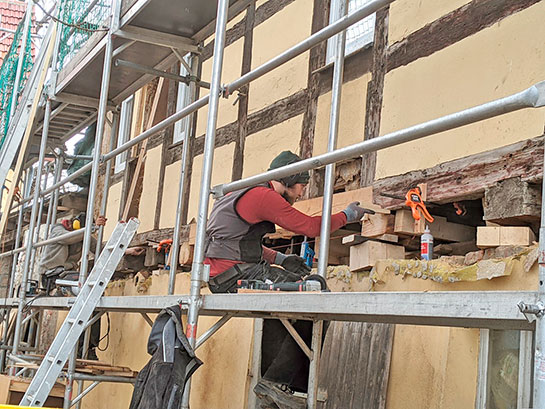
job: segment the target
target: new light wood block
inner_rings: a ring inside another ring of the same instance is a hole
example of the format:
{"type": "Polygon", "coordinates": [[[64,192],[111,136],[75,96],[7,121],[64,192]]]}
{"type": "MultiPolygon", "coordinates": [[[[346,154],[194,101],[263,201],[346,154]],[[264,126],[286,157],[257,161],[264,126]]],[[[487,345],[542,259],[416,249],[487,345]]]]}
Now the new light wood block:
{"type": "Polygon", "coordinates": [[[525,226],[483,226],[477,228],[477,246],[480,248],[486,248],[511,245],[528,246],[532,244],[536,239],[535,235],[529,227],[525,226]]]}
{"type": "Polygon", "coordinates": [[[190,229],[188,238],[188,242],[190,245],[194,245],[196,240],[197,226],[197,224],[195,223],[191,223],[190,225],[190,229]]]}
{"type": "Polygon", "coordinates": [[[371,237],[371,238],[381,236],[385,234],[394,234],[395,220],[396,219],[394,215],[381,214],[377,214],[372,215],[366,214],[362,220],[362,236],[371,237]]]}
{"type": "Polygon", "coordinates": [[[367,242],[350,247],[350,260],[349,267],[351,271],[359,271],[373,267],[378,260],[387,259],[405,259],[405,250],[403,246],[373,241],[367,241],[367,242]]]}
{"type": "Polygon", "coordinates": [[[179,252],[179,264],[182,265],[189,265],[191,264],[193,260],[194,250],[194,245],[189,244],[188,242],[185,242],[181,244],[179,252]]]}
{"type": "Polygon", "coordinates": [[[351,234],[353,235],[346,236],[342,238],[342,244],[345,245],[350,246],[358,244],[360,244],[366,241],[367,239],[358,234],[351,234]]]}
{"type": "MultiPolygon", "coordinates": [[[[457,242],[471,241],[475,239],[476,230],[475,227],[454,223],[448,222],[446,218],[438,216],[434,216],[434,222],[428,224],[431,232],[435,239],[457,242]]],[[[397,234],[412,235],[420,235],[424,232],[415,232],[415,224],[410,210],[407,209],[397,210],[395,217],[394,232],[397,234]]]]}

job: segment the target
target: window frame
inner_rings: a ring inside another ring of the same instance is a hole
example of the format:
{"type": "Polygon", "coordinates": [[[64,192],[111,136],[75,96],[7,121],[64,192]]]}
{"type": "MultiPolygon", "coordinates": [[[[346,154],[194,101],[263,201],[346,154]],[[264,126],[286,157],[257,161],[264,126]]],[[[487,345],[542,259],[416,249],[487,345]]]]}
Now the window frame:
{"type": "MultiPolygon", "coordinates": [[[[348,28],[345,49],[345,54],[346,56],[365,48],[373,45],[376,19],[376,13],[373,14],[361,20],[348,28]],[[360,37],[350,38],[351,31],[355,30],[365,24],[369,24],[373,27],[366,33],[360,37]]],[[[330,11],[329,24],[331,24],[338,20],[340,17],[341,2],[347,0],[331,0],[330,11]]],[[[335,57],[335,36],[328,39],[326,54],[326,66],[332,63],[335,57]]],[[[359,8],[364,4],[351,7],[351,3],[354,4],[359,0],[348,0],[348,7],[347,14],[359,8]]],[[[372,0],[362,0],[367,3],[372,0]]]]}
{"type": "MultiPolygon", "coordinates": [[[[533,361],[533,331],[520,331],[519,352],[519,365],[517,395],[517,409],[528,409],[532,400],[532,383],[533,361]]],[[[490,346],[490,329],[481,329],[480,334],[478,362],[477,393],[475,404],[475,409],[487,409],[489,404],[488,399],[488,370],[490,366],[489,360],[490,346]]]]}
{"type": "MultiPolygon", "coordinates": [[[[190,126],[188,126],[188,122],[193,115],[188,115],[183,118],[176,122],[175,121],[172,143],[173,145],[181,143],[185,137],[185,132],[190,130],[190,126]]],[[[176,106],[176,111],[179,111],[187,106],[191,103],[190,86],[183,82],[178,82],[178,88],[176,106]]],[[[190,74],[183,64],[181,62],[179,72],[180,76],[186,76],[190,74]]],[[[183,57],[187,64],[191,65],[191,57],[189,53],[183,57]]]]}
{"type": "MultiPolygon", "coordinates": [[[[131,134],[132,121],[134,112],[135,95],[133,94],[124,100],[121,105],[119,124],[119,128],[117,136],[117,147],[118,147],[129,141],[131,134]]],[[[117,174],[125,170],[128,156],[128,150],[126,150],[115,157],[114,174],[117,174]]]]}

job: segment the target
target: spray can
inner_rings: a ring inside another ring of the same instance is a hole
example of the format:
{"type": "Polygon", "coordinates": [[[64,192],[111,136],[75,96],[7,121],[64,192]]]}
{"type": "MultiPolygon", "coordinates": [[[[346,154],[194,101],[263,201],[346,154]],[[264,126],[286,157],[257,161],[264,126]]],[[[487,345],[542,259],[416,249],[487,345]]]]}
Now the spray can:
{"type": "Polygon", "coordinates": [[[433,237],[428,226],[426,225],[424,233],[421,237],[421,259],[426,260],[431,260],[433,256],[433,237]]]}

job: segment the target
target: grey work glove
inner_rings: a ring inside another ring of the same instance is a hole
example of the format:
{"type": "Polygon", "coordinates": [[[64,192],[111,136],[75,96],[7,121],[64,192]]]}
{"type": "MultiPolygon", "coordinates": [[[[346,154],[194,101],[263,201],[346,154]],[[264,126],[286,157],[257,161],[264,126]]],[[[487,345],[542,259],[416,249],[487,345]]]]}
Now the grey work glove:
{"type": "Polygon", "coordinates": [[[311,270],[311,268],[305,264],[305,260],[299,256],[295,255],[286,255],[282,253],[278,252],[275,258],[275,264],[280,265],[286,270],[290,272],[298,275],[302,277],[308,274],[311,270]]]}
{"type": "Polygon", "coordinates": [[[374,214],[376,213],[372,210],[360,207],[360,202],[356,201],[349,204],[346,209],[343,210],[347,218],[347,223],[350,223],[360,221],[364,214],[368,213],[369,214],[374,214]]]}

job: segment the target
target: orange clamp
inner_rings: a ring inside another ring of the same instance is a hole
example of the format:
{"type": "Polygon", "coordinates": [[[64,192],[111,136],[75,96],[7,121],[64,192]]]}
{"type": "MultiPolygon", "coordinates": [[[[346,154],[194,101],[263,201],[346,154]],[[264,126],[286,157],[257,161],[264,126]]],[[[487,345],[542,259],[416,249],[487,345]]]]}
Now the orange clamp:
{"type": "Polygon", "coordinates": [[[419,188],[413,188],[408,191],[406,195],[406,200],[405,204],[411,208],[413,218],[418,222],[421,218],[421,213],[428,222],[433,223],[434,219],[429,213],[422,199],[421,194],[419,188]]]}
{"type": "Polygon", "coordinates": [[[157,252],[161,252],[163,249],[168,252],[169,251],[173,241],[172,239],[165,239],[161,241],[160,241],[158,246],[157,248],[157,252]]]}

